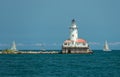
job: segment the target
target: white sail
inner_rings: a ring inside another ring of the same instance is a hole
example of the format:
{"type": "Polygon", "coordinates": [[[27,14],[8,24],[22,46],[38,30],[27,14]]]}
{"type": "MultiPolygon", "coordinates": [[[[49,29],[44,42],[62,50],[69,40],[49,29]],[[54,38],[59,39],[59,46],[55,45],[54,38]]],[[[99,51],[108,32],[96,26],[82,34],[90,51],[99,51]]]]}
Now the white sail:
{"type": "Polygon", "coordinates": [[[11,47],[11,50],[16,51],[17,51],[16,45],[14,40],[11,47]]]}
{"type": "Polygon", "coordinates": [[[109,48],[107,41],[105,41],[104,47],[103,51],[111,51],[109,48]]]}

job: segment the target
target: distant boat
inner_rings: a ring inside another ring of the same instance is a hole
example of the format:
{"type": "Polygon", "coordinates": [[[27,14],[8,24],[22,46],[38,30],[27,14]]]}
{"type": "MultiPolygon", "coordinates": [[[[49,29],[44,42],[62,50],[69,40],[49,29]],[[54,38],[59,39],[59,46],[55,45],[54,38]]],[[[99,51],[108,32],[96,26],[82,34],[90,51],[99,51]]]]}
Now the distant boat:
{"type": "Polygon", "coordinates": [[[10,50],[17,51],[16,45],[14,40],[13,42],[10,50]]]}
{"type": "Polygon", "coordinates": [[[109,46],[106,40],[104,46],[103,51],[111,51],[111,49],[109,49],[109,46]]]}

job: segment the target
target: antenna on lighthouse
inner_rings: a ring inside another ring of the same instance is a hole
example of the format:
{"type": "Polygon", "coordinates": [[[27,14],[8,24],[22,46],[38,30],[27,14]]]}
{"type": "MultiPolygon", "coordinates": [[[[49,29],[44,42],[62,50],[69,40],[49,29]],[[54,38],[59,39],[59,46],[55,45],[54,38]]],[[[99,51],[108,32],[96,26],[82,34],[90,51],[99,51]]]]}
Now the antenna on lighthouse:
{"type": "Polygon", "coordinates": [[[72,21],[73,22],[75,22],[74,18],[72,21]]]}

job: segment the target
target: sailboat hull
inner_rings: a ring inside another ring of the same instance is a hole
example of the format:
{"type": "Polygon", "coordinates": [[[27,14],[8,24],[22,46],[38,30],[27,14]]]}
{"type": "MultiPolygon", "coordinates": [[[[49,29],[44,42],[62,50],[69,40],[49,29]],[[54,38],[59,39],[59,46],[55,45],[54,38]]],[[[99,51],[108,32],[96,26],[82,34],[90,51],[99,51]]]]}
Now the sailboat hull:
{"type": "Polygon", "coordinates": [[[108,51],[108,52],[112,50],[107,50],[103,49],[103,51],[108,51]]]}

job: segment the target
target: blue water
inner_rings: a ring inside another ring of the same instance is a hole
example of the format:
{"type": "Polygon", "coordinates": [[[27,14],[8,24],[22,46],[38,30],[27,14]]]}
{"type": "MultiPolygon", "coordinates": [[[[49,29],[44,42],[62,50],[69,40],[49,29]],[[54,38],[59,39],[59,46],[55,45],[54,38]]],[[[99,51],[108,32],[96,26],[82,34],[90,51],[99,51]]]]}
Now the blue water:
{"type": "Polygon", "coordinates": [[[120,77],[120,51],[102,52],[104,51],[94,51],[94,53],[92,54],[9,54],[5,55],[5,54],[0,55],[0,77],[120,77]]]}

